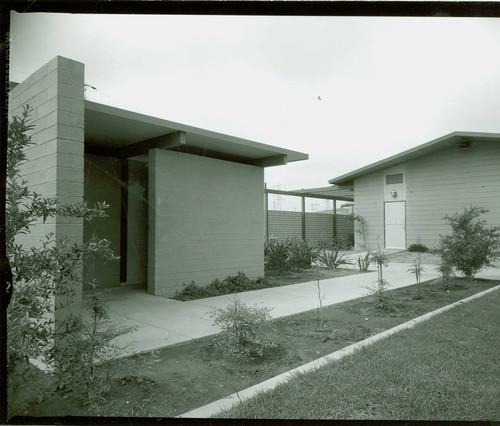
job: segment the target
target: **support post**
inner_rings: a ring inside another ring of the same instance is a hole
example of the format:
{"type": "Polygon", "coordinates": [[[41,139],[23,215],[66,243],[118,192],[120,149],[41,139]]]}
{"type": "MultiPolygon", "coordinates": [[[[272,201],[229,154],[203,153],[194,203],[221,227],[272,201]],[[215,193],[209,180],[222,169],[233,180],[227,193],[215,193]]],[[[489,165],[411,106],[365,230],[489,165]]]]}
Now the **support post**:
{"type": "Polygon", "coordinates": [[[333,203],[333,238],[335,239],[337,236],[337,222],[336,205],[336,201],[334,198],[333,203]]]}
{"type": "Polygon", "coordinates": [[[269,199],[268,201],[269,195],[267,191],[267,183],[265,183],[265,221],[266,225],[265,232],[265,240],[268,241],[269,239],[269,199]]]}
{"type": "Polygon", "coordinates": [[[120,282],[124,284],[127,280],[127,249],[128,241],[127,243],[128,231],[128,163],[128,159],[121,159],[121,201],[120,224],[120,282]]]}
{"type": "Polygon", "coordinates": [[[301,208],[302,216],[302,238],[305,243],[306,239],[306,224],[305,205],[305,197],[303,196],[301,197],[302,203],[302,210],[301,208]]]}

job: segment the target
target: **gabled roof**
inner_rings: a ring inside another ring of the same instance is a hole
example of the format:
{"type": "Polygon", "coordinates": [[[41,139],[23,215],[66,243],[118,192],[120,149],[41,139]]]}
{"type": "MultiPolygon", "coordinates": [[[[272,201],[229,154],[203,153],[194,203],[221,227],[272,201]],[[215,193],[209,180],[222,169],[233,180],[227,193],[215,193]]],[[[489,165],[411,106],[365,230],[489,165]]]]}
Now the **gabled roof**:
{"type": "Polygon", "coordinates": [[[487,141],[500,142],[500,133],[492,133],[466,132],[458,131],[446,135],[439,138],[410,149],[395,155],[371,164],[335,178],[329,180],[329,184],[346,185],[352,185],[355,178],[376,171],[397,165],[409,160],[453,146],[457,146],[460,148],[466,148],[472,144],[487,141]]]}
{"type": "Polygon", "coordinates": [[[155,148],[167,149],[263,167],[286,164],[286,163],[308,159],[308,154],[264,144],[154,117],[85,100],[85,150],[89,153],[109,155],[124,158],[137,158],[144,157],[150,149],[155,148]]]}

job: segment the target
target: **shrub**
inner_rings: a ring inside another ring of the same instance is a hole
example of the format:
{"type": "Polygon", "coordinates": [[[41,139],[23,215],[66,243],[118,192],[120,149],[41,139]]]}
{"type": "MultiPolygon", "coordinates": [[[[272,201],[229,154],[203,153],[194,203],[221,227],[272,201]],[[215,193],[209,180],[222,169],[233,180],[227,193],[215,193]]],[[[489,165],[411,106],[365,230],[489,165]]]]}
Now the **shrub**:
{"type": "Polygon", "coordinates": [[[238,272],[237,275],[227,277],[223,280],[216,279],[207,285],[205,286],[199,286],[193,280],[188,285],[184,284],[184,288],[181,292],[177,292],[173,299],[185,301],[217,296],[221,295],[241,292],[255,290],[269,287],[269,283],[262,277],[254,280],[250,279],[242,272],[238,272]]]}
{"type": "Polygon", "coordinates": [[[418,257],[410,267],[408,271],[415,274],[416,281],[417,287],[416,285],[417,291],[417,298],[421,298],[420,286],[421,276],[424,269],[421,263],[421,258],[419,253],[418,257]]]}
{"type": "Polygon", "coordinates": [[[264,248],[264,255],[265,265],[266,269],[273,270],[282,271],[286,271],[290,269],[290,265],[288,261],[289,253],[288,247],[285,243],[277,241],[266,241],[264,248]]]}
{"type": "Polygon", "coordinates": [[[430,249],[426,246],[422,244],[418,243],[413,243],[415,244],[411,244],[408,248],[408,252],[425,253],[430,251],[430,249]]]}
{"type": "Polygon", "coordinates": [[[322,242],[317,247],[321,249],[336,250],[349,250],[353,248],[354,244],[354,235],[349,235],[347,236],[338,236],[329,241],[322,242]]]}
{"type": "Polygon", "coordinates": [[[368,271],[369,266],[372,260],[370,251],[368,251],[365,255],[364,257],[358,256],[357,261],[359,269],[361,272],[365,272],[368,271]]]}
{"type": "Polygon", "coordinates": [[[100,294],[92,287],[90,296],[85,307],[90,313],[90,321],[86,324],[80,321],[75,332],[69,334],[55,348],[53,356],[59,360],[54,366],[55,390],[60,393],[65,394],[70,392],[73,397],[83,405],[89,405],[95,409],[99,403],[104,402],[104,396],[110,388],[110,377],[109,370],[110,362],[124,352],[124,348],[113,342],[115,338],[136,329],[135,327],[123,327],[112,324],[100,294]],[[96,364],[100,364],[100,368],[96,368],[96,364]]]}
{"type": "MultiPolygon", "coordinates": [[[[45,362],[49,368],[59,369],[66,360],[58,355],[63,343],[80,338],[90,330],[75,317],[70,317],[56,330],[52,314],[56,308],[63,308],[70,305],[75,294],[85,280],[87,284],[91,284],[81,272],[83,263],[97,257],[109,260],[117,259],[110,248],[110,241],[95,237],[85,243],[71,245],[67,239],[57,239],[51,234],[46,235],[38,247],[25,248],[16,242],[16,236],[29,233],[32,225],[37,222],[44,222],[50,217],[60,216],[81,218],[87,221],[106,216],[107,203],[98,203],[90,208],[85,202],[71,205],[60,206],[56,197],[44,197],[30,190],[20,171],[21,166],[26,160],[26,149],[33,143],[27,132],[33,129],[30,118],[31,110],[29,106],[25,106],[20,116],[15,116],[9,124],[7,150],[6,211],[6,245],[7,255],[12,268],[12,283],[10,303],[7,307],[7,322],[8,326],[7,347],[9,386],[14,389],[24,383],[23,373],[28,367],[28,361],[36,359],[45,362]]],[[[74,358],[71,368],[75,371],[85,369],[88,364],[79,356],[74,358]]],[[[66,391],[78,393],[80,388],[66,376],[67,384],[66,391]]],[[[93,386],[88,381],[85,386],[93,386]]]]}
{"type": "Polygon", "coordinates": [[[336,237],[336,238],[340,239],[339,245],[339,249],[342,250],[349,250],[353,249],[354,245],[354,235],[351,234],[346,236],[336,237]]]}
{"type": "Polygon", "coordinates": [[[289,252],[288,261],[291,269],[307,269],[311,268],[313,263],[318,259],[319,250],[317,246],[313,245],[310,245],[305,241],[294,238],[287,244],[289,252]]]}
{"type": "Polygon", "coordinates": [[[331,270],[335,270],[341,265],[351,264],[350,260],[345,259],[343,255],[338,256],[338,249],[332,251],[324,249],[318,254],[318,259],[326,268],[331,270]]]}
{"type": "Polygon", "coordinates": [[[453,269],[457,271],[467,278],[471,278],[485,266],[490,266],[492,261],[499,257],[497,252],[500,247],[500,227],[495,227],[487,226],[487,222],[479,217],[488,211],[481,207],[470,207],[462,212],[444,218],[451,228],[451,235],[441,236],[436,252],[441,257],[442,265],[442,270],[448,273],[453,269]]]}
{"type": "Polygon", "coordinates": [[[214,319],[214,325],[219,326],[223,331],[215,337],[215,346],[228,356],[233,356],[250,359],[258,357],[262,357],[266,348],[276,347],[277,345],[266,340],[264,331],[268,324],[270,308],[264,307],[250,307],[244,304],[235,296],[231,304],[224,308],[214,308],[211,315],[214,319]]]}
{"type": "Polygon", "coordinates": [[[377,281],[373,285],[366,287],[369,291],[369,294],[373,295],[375,298],[377,308],[383,310],[389,310],[391,307],[388,298],[387,293],[387,289],[390,285],[383,277],[383,268],[388,266],[388,258],[387,254],[383,253],[379,248],[376,252],[371,255],[371,258],[377,266],[377,281]]]}

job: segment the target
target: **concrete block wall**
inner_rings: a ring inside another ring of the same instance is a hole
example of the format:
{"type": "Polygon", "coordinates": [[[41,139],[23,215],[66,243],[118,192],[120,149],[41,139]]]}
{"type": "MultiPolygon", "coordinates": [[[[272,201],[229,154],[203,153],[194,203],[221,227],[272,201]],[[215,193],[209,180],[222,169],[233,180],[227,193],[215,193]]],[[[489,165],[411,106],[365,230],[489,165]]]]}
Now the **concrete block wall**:
{"type": "Polygon", "coordinates": [[[264,191],[264,173],[262,168],[177,152],[156,149],[149,152],[149,229],[148,252],[148,291],[154,295],[172,296],[186,284],[194,281],[199,285],[207,284],[215,278],[222,279],[241,270],[249,277],[264,276],[264,255],[263,250],[265,230],[264,191]]]}
{"type": "MultiPolygon", "coordinates": [[[[60,205],[83,201],[83,163],[84,141],[84,67],[82,63],[58,56],[40,68],[9,92],[9,117],[21,114],[24,105],[29,105],[32,109],[31,117],[34,127],[30,134],[34,143],[26,152],[28,160],[22,168],[23,177],[28,183],[30,189],[44,196],[57,196],[60,205]]],[[[68,237],[71,242],[81,242],[83,235],[83,221],[79,219],[58,217],[48,219],[46,223],[38,222],[31,228],[31,233],[17,239],[26,248],[40,246],[40,240],[51,231],[57,239],[68,237]]],[[[56,322],[63,319],[66,314],[61,309],[56,315],[56,322]]],[[[78,287],[74,301],[79,302],[82,296],[78,287]]]]}
{"type": "MultiPolygon", "coordinates": [[[[58,56],[36,71],[12,90],[9,95],[9,117],[20,115],[25,105],[29,105],[32,109],[31,117],[35,128],[29,133],[34,143],[26,152],[28,161],[22,168],[22,173],[30,188],[44,196],[57,196],[61,205],[83,201],[83,163],[84,141],[84,64],[58,56]]],[[[57,238],[69,237],[74,243],[82,240],[83,220],[59,217],[48,219],[44,225],[40,220],[33,228],[31,234],[18,238],[24,246],[38,246],[40,239],[49,232],[53,232],[57,238]]]]}

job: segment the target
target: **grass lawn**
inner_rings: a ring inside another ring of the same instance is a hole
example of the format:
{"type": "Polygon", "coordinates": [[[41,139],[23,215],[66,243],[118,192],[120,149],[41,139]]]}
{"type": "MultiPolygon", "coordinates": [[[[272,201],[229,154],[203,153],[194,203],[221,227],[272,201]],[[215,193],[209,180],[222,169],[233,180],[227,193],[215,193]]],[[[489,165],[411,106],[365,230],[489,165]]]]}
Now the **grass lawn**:
{"type": "Polygon", "coordinates": [[[219,417],[256,418],[359,419],[440,420],[500,420],[500,366],[498,360],[500,349],[500,316],[498,308],[500,301],[500,291],[496,291],[481,298],[457,307],[411,329],[402,332],[339,361],[307,374],[302,374],[267,393],[262,393],[231,410],[222,413],[219,417]]]}
{"type": "MultiPolygon", "coordinates": [[[[110,390],[105,401],[97,407],[80,406],[70,393],[64,397],[50,392],[51,382],[45,375],[34,369],[26,384],[15,391],[9,388],[9,415],[50,416],[78,415],[83,416],[142,416],[165,417],[175,416],[243,389],[418,316],[496,285],[500,281],[470,280],[461,279],[446,287],[438,279],[421,285],[419,296],[415,285],[389,291],[392,310],[382,311],[375,308],[372,297],[365,297],[329,307],[323,308],[324,327],[320,329],[316,310],[272,321],[268,338],[277,344],[276,348],[267,352],[262,359],[243,361],[222,356],[213,345],[213,336],[169,347],[154,353],[116,361],[111,366],[110,390]]],[[[434,349],[440,352],[439,359],[441,363],[454,365],[458,356],[458,351],[440,350],[440,344],[434,349]]],[[[371,358],[369,364],[373,370],[392,365],[383,358],[371,358]]],[[[495,306],[491,305],[481,311],[486,315],[497,315],[495,306]]],[[[406,363],[406,356],[395,352],[394,356],[406,363]]],[[[380,390],[375,383],[369,387],[374,394],[380,390]]],[[[261,413],[257,416],[267,417],[268,413],[261,413]]],[[[414,338],[412,346],[419,346],[414,338]]],[[[300,390],[301,399],[306,394],[300,390]]],[[[411,380],[407,387],[414,386],[411,380]]],[[[450,327],[449,333],[457,327],[450,327]]],[[[419,398],[427,398],[423,393],[419,398]]],[[[322,416],[331,415],[323,412],[322,416]]]]}

